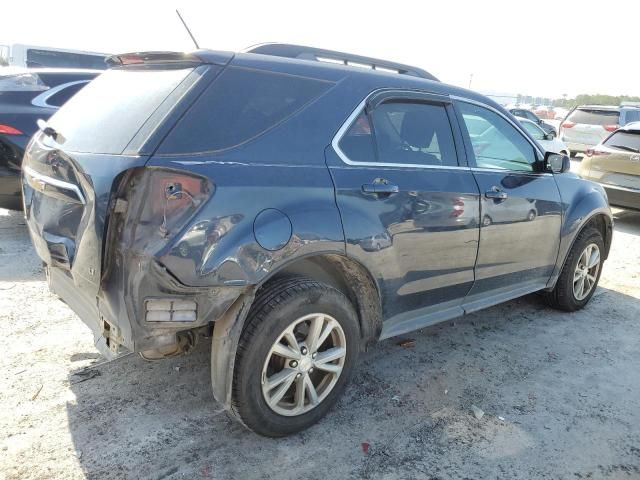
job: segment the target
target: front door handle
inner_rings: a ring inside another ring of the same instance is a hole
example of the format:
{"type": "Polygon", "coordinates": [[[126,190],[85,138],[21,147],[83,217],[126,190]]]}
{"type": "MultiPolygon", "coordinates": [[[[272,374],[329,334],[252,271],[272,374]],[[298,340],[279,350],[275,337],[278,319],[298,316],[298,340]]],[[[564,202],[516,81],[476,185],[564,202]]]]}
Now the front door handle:
{"type": "Polygon", "coordinates": [[[489,190],[485,192],[485,197],[489,199],[494,199],[503,200],[508,198],[508,194],[502,190],[497,187],[494,186],[489,190]]]}
{"type": "Polygon", "coordinates": [[[362,185],[362,191],[365,193],[384,194],[388,195],[398,193],[399,189],[398,185],[387,183],[374,183],[372,184],[366,184],[362,185]]]}

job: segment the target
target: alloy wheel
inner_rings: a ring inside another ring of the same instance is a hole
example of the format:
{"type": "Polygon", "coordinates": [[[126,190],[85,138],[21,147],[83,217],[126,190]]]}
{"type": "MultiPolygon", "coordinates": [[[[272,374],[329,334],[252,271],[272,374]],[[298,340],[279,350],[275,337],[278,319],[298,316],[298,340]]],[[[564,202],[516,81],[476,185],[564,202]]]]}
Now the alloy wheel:
{"type": "Polygon", "coordinates": [[[267,405],[275,412],[284,416],[295,416],[303,414],[318,406],[334,388],[342,372],[346,357],[346,337],[340,324],[330,315],[315,313],[298,318],[287,327],[273,344],[269,351],[262,370],[262,393],[267,405]]]}
{"type": "Polygon", "coordinates": [[[579,301],[587,297],[595,286],[600,266],[600,251],[598,246],[594,243],[590,243],[585,248],[579,258],[574,272],[573,283],[573,291],[575,299],[579,301]]]}

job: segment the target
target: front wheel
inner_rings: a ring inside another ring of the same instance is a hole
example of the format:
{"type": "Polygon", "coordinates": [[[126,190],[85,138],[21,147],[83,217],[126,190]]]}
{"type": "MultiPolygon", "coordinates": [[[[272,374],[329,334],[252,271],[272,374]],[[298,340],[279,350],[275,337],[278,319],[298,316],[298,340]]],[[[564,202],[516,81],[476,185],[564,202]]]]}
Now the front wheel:
{"type": "Polygon", "coordinates": [[[602,235],[597,229],[589,227],[582,231],[578,236],[566,260],[555,287],[552,291],[546,293],[546,299],[552,307],[567,311],[575,311],[584,307],[594,294],[601,274],[603,261],[604,245],[602,235]]]}
{"type": "Polygon", "coordinates": [[[275,281],[259,292],[240,339],[235,363],[231,412],[246,426],[259,434],[272,437],[284,436],[303,430],[321,419],[338,399],[350,377],[358,355],[360,335],[356,313],[348,299],[339,291],[327,285],[305,278],[298,277],[275,281]]]}

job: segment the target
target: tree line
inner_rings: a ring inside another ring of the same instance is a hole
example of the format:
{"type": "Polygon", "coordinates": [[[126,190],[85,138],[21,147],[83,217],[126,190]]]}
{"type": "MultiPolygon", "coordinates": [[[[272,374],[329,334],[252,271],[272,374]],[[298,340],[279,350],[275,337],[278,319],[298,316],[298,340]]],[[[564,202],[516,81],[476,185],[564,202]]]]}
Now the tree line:
{"type": "Polygon", "coordinates": [[[577,96],[574,98],[562,98],[553,100],[553,106],[567,108],[571,108],[578,105],[592,104],[595,105],[610,105],[617,106],[624,102],[636,102],[640,103],[640,96],[631,96],[623,95],[617,96],[597,94],[582,94],[577,96]]]}

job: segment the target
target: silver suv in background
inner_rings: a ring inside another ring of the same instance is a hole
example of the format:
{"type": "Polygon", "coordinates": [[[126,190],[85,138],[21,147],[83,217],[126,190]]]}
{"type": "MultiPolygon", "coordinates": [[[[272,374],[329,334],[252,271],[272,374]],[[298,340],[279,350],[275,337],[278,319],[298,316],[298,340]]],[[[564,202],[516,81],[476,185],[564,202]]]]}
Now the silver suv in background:
{"type": "Polygon", "coordinates": [[[640,106],[624,104],[620,106],[586,105],[573,108],[561,124],[559,131],[560,140],[567,144],[573,156],[577,153],[585,153],[589,149],[600,143],[611,133],[628,123],[640,120],[640,106]]]}

